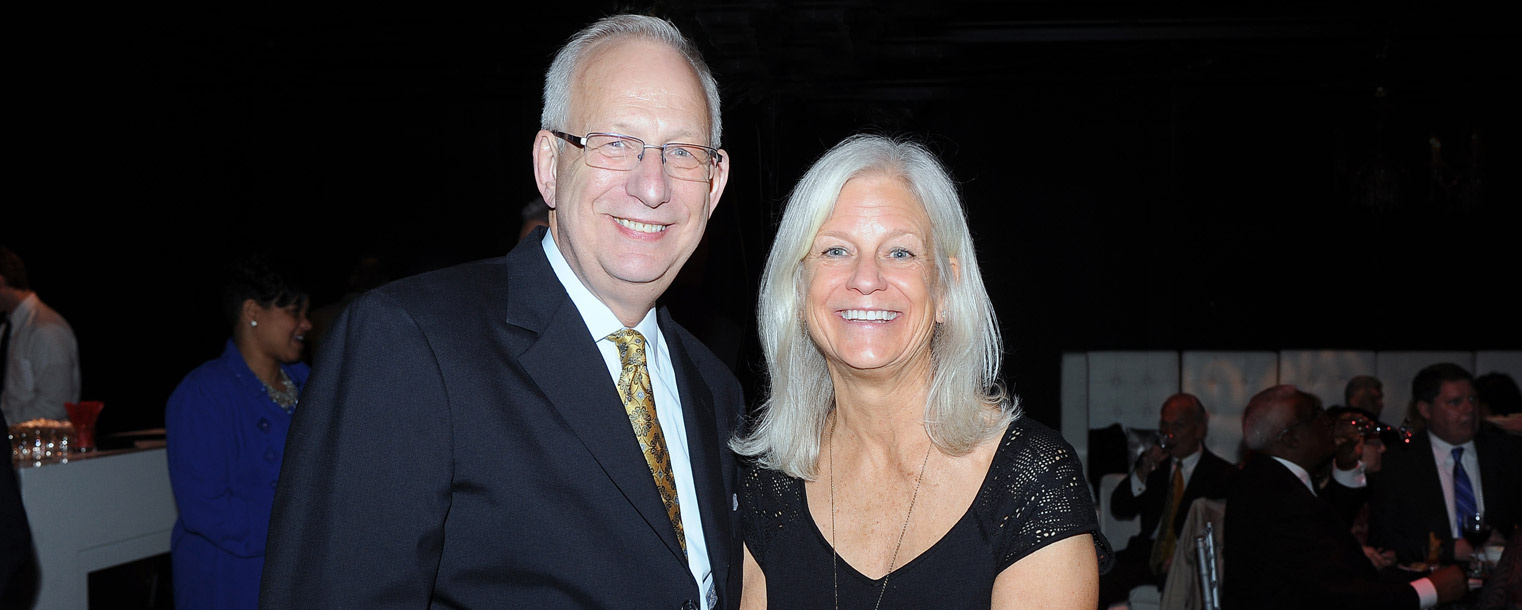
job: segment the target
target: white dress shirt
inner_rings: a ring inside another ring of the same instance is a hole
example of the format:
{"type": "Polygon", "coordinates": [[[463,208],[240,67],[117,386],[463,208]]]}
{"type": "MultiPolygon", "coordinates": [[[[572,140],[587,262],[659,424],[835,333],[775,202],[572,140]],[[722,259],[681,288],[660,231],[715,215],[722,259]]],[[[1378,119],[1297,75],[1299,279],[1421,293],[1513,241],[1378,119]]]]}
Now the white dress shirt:
{"type": "Polygon", "coordinates": [[[23,299],[9,314],[10,343],[2,365],[6,367],[3,393],[0,397],[0,408],[8,424],[13,425],[38,418],[67,420],[66,402],[76,402],[80,399],[81,382],[76,339],[71,327],[59,314],[40,301],[33,292],[23,299]]]}
{"type": "Polygon", "coordinates": [[[1453,475],[1454,462],[1452,452],[1453,447],[1463,447],[1462,463],[1473,489],[1476,508],[1483,513],[1485,506],[1480,476],[1480,469],[1473,439],[1460,445],[1452,445],[1439,438],[1428,429],[1427,433],[1431,441],[1432,451],[1444,497],[1444,503],[1449,517],[1448,522],[1451,536],[1456,540],[1462,537],[1458,529],[1455,502],[1453,475]]]}
{"type": "MultiPolygon", "coordinates": [[[[689,568],[706,600],[711,604],[717,600],[703,531],[702,518],[696,494],[680,396],[667,344],[658,324],[655,310],[651,309],[634,328],[646,338],[646,363],[650,374],[658,419],[669,453],[685,537],[689,568]]],[[[552,234],[546,233],[541,243],[552,268],[581,315],[606,364],[612,382],[616,384],[622,370],[622,363],[615,344],[605,337],[626,327],[610,309],[582,284],[554,242],[552,234]]]]}

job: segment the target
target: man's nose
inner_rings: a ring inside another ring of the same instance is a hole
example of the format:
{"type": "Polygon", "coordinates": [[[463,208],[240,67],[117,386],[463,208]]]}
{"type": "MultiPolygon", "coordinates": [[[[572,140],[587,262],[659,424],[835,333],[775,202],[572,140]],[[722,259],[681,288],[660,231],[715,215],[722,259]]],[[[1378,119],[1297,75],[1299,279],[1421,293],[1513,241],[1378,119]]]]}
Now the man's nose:
{"type": "Polygon", "coordinates": [[[646,148],[630,174],[626,185],[628,194],[641,200],[647,207],[656,208],[668,201],[670,197],[670,188],[669,177],[665,174],[661,148],[646,148]]]}

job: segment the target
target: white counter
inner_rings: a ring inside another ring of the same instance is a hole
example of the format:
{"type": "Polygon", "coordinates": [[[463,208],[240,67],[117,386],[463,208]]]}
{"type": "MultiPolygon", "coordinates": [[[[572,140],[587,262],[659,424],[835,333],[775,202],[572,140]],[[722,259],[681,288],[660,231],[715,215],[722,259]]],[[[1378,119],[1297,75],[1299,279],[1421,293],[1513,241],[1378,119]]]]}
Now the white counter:
{"type": "Polygon", "coordinates": [[[36,610],[87,610],[89,572],[169,552],[171,531],[177,515],[170,485],[164,448],[110,452],[68,462],[21,467],[16,470],[38,557],[40,582],[36,610]]]}

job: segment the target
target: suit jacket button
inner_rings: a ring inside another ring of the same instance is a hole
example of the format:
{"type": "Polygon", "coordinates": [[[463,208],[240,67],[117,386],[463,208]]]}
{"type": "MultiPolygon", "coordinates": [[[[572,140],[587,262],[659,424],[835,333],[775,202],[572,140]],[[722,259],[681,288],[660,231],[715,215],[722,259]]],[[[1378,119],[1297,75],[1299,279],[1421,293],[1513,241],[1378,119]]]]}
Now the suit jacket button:
{"type": "Polygon", "coordinates": [[[691,600],[686,600],[681,607],[682,610],[698,610],[696,603],[691,600]]]}

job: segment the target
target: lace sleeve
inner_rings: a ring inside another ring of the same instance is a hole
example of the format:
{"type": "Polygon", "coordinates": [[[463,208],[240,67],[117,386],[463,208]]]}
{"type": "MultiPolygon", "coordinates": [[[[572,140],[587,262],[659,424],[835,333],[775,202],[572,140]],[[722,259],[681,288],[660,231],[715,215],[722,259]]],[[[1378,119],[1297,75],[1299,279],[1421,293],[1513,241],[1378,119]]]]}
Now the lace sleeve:
{"type": "Polygon", "coordinates": [[[1101,573],[1108,572],[1113,556],[1109,543],[1100,532],[1094,502],[1080,462],[1070,444],[1052,429],[1023,416],[1011,425],[992,464],[988,482],[980,492],[977,502],[979,516],[993,543],[994,558],[999,571],[1045,546],[1071,536],[1086,533],[1092,535],[1101,573]]]}
{"type": "Polygon", "coordinates": [[[766,568],[766,547],[771,538],[787,524],[800,518],[800,508],[803,501],[801,482],[782,473],[747,462],[742,467],[740,483],[740,504],[742,513],[742,534],[744,542],[761,567],[766,568]]]}

